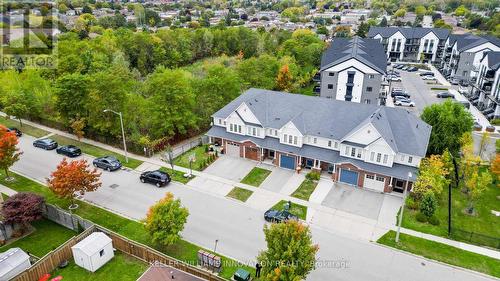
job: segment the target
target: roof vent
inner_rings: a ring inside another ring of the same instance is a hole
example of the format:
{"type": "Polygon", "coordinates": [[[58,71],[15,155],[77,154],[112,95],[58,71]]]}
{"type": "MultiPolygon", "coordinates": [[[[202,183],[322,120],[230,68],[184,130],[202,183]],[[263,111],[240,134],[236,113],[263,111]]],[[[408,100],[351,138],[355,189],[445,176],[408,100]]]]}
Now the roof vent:
{"type": "Polygon", "coordinates": [[[249,101],[249,105],[252,105],[251,101],[250,103],[249,101]]]}
{"type": "Polygon", "coordinates": [[[275,117],[275,120],[280,120],[280,117],[275,117]]]}
{"type": "Polygon", "coordinates": [[[259,102],[257,101],[259,100],[255,99],[254,98],[255,102],[259,102]]]}
{"type": "Polygon", "coordinates": [[[418,124],[417,123],[416,128],[418,128],[418,124]]]}

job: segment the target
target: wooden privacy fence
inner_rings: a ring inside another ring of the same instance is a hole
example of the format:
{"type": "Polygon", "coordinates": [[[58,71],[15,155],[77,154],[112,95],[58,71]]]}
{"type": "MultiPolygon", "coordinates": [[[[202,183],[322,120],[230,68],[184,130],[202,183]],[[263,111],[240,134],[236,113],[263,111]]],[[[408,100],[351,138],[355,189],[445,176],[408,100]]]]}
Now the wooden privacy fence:
{"type": "MultiPolygon", "coordinates": [[[[93,232],[94,228],[95,227],[91,227],[79,234],[80,235],[75,236],[41,258],[28,269],[16,276],[13,280],[18,281],[34,281],[38,280],[44,274],[52,272],[62,262],[66,260],[71,260],[73,256],[71,248],[73,246],[82,240],[93,232]]],[[[44,243],[41,240],[40,243],[44,243]]]]}
{"type": "Polygon", "coordinates": [[[154,265],[159,263],[170,266],[193,275],[210,281],[222,281],[227,279],[225,279],[214,274],[209,271],[199,268],[194,265],[189,264],[166,255],[152,248],[129,239],[111,231],[106,229],[103,227],[96,225],[93,231],[101,231],[107,234],[112,240],[113,247],[118,250],[145,262],[154,265]]]}
{"type": "Polygon", "coordinates": [[[129,239],[98,225],[93,225],[78,235],[72,238],[54,250],[48,253],[34,264],[27,270],[15,277],[13,280],[18,281],[36,281],[43,275],[51,272],[56,269],[59,264],[66,260],[71,261],[74,257],[70,248],[94,232],[102,232],[109,236],[112,240],[113,248],[154,266],[159,264],[159,263],[170,266],[198,277],[210,281],[220,281],[227,280],[208,271],[166,255],[158,251],[147,246],[129,239]]]}

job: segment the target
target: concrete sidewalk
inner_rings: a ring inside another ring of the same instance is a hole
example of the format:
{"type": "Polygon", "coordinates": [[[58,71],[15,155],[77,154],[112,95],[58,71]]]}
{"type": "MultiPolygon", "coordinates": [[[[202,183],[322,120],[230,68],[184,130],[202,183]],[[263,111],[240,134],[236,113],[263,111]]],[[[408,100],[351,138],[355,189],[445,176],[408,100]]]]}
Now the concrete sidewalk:
{"type": "Polygon", "coordinates": [[[431,64],[427,64],[430,68],[433,73],[434,73],[434,77],[436,78],[437,82],[438,82],[444,86],[451,86],[451,85],[441,73],[431,64]]]}
{"type": "MultiPolygon", "coordinates": [[[[390,212],[383,215],[383,221],[379,221],[380,215],[377,220],[364,217],[321,205],[318,199],[312,201],[316,202],[307,201],[276,192],[254,187],[217,176],[198,171],[193,171],[193,174],[199,178],[192,185],[188,183],[189,186],[196,187],[204,186],[208,183],[207,191],[214,196],[225,196],[232,186],[238,186],[253,191],[251,196],[247,205],[255,209],[264,210],[270,205],[274,205],[277,201],[282,200],[290,201],[308,207],[307,223],[322,228],[333,231],[336,233],[340,232],[348,236],[370,241],[374,241],[389,229],[387,224],[391,224],[392,219],[388,217],[390,212]],[[218,184],[224,188],[217,188],[218,184]],[[217,189],[214,195],[212,192],[217,189]]],[[[465,250],[500,259],[500,252],[444,238],[407,229],[403,229],[402,232],[408,234],[456,247],[465,250]]],[[[148,158],[138,155],[130,154],[129,156],[145,162],[144,166],[159,166],[170,167],[168,164],[156,158],[148,158]]],[[[25,120],[22,121],[27,124],[44,130],[76,140],[76,137],[68,133],[25,120]]],[[[90,144],[121,154],[124,154],[122,150],[88,139],[82,139],[82,142],[90,144]]],[[[0,185],[0,191],[9,195],[15,194],[15,191],[0,185]]],[[[175,166],[175,169],[184,172],[188,172],[187,168],[175,166]]],[[[396,208],[397,204],[393,202],[389,204],[389,208],[396,208]]],[[[392,229],[396,230],[396,226],[392,224],[392,229]]],[[[319,198],[324,194],[318,195],[319,198]]]]}

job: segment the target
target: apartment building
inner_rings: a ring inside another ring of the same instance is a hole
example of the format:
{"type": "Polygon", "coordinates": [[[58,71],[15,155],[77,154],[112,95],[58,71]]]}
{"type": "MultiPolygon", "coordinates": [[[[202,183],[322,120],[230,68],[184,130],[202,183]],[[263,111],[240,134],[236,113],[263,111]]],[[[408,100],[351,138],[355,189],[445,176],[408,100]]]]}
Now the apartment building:
{"type": "Polygon", "coordinates": [[[488,120],[500,118],[500,52],[495,52],[491,51],[484,54],[482,59],[480,60],[479,64],[477,80],[473,87],[474,94],[479,95],[478,109],[479,108],[488,120]]]}
{"type": "Polygon", "coordinates": [[[383,46],[389,60],[394,61],[425,62],[440,63],[445,42],[451,32],[447,29],[437,28],[423,28],[401,27],[376,27],[372,26],[369,31],[367,37],[380,40],[383,46]]]}
{"type": "Polygon", "coordinates": [[[359,103],[372,104],[378,105],[383,97],[381,94],[381,84],[384,73],[385,75],[387,64],[386,53],[384,52],[383,47],[378,40],[355,37],[353,38],[334,38],[329,47],[323,54],[321,61],[320,74],[321,79],[320,96],[322,97],[359,103]]]}
{"type": "Polygon", "coordinates": [[[500,40],[497,38],[486,36],[478,36],[471,34],[451,34],[446,41],[443,55],[443,59],[441,63],[441,71],[445,77],[453,77],[464,82],[476,82],[478,73],[480,61],[483,57],[485,53],[492,51],[500,51],[500,40]]]}

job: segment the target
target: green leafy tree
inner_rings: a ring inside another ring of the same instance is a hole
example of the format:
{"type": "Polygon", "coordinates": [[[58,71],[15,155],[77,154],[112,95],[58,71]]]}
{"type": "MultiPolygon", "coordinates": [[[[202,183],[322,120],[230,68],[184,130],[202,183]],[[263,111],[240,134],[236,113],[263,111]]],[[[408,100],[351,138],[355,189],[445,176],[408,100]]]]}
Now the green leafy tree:
{"type": "Polygon", "coordinates": [[[273,224],[270,227],[265,224],[264,229],[265,238],[267,245],[267,250],[261,252],[257,259],[263,266],[262,271],[263,280],[301,280],[305,279],[310,271],[314,269],[315,256],[318,250],[318,246],[313,244],[311,233],[308,227],[297,221],[290,220],[285,223],[273,224]],[[277,277],[280,279],[275,279],[277,277]]]}
{"type": "Polygon", "coordinates": [[[422,120],[432,126],[431,134],[427,154],[442,154],[446,148],[453,154],[457,155],[460,149],[460,139],[464,133],[472,131],[473,120],[471,114],[462,106],[458,103],[448,100],[440,104],[435,104],[425,107],[421,116],[422,120]]]}
{"type": "Polygon", "coordinates": [[[144,221],[146,230],[148,231],[152,238],[153,242],[166,246],[174,244],[180,237],[180,233],[183,229],[188,217],[189,213],[188,209],[182,206],[179,199],[174,199],[173,193],[167,192],[164,198],[160,199],[159,201],[149,208],[148,212],[144,221]]]}
{"type": "Polygon", "coordinates": [[[88,76],[77,73],[73,73],[64,75],[58,78],[55,85],[56,108],[61,115],[63,117],[67,120],[75,119],[78,116],[86,116],[86,111],[85,109],[88,103],[88,98],[90,81],[88,76]]]}
{"type": "Polygon", "coordinates": [[[454,13],[457,16],[465,16],[469,14],[470,12],[470,10],[466,7],[463,5],[458,6],[455,10],[454,13]]]}
{"type": "Polygon", "coordinates": [[[158,131],[152,133],[154,137],[171,137],[177,134],[186,134],[188,130],[196,128],[197,118],[193,112],[195,101],[195,96],[191,84],[191,76],[188,72],[178,69],[172,70],[160,67],[146,79],[144,92],[149,96],[150,108],[150,118],[153,125],[158,131]]]}
{"type": "Polygon", "coordinates": [[[402,8],[401,8],[397,10],[394,14],[395,17],[400,17],[398,18],[404,17],[406,13],[406,9],[402,8]]]}
{"type": "Polygon", "coordinates": [[[415,7],[415,12],[418,18],[419,17],[423,17],[427,12],[427,11],[426,7],[422,5],[419,5],[415,7]]]}

